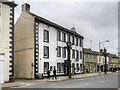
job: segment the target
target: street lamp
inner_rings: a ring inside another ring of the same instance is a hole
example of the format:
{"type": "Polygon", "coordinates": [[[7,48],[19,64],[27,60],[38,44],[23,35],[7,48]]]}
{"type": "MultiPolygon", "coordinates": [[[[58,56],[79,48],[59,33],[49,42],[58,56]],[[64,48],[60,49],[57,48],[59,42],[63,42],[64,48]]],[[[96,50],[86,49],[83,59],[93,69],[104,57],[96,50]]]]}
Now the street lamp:
{"type": "Polygon", "coordinates": [[[101,43],[105,42],[109,42],[109,40],[104,40],[106,41],[99,42],[99,75],[100,73],[100,47],[101,43]]]}

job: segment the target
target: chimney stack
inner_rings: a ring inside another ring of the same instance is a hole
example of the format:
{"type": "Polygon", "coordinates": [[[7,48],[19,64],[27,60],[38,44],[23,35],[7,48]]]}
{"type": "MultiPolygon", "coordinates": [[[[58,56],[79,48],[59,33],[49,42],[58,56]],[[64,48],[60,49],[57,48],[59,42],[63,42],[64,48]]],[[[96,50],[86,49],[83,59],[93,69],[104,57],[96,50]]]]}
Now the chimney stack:
{"type": "Polygon", "coordinates": [[[76,30],[74,26],[71,28],[71,32],[72,31],[76,32],[76,30]]]}
{"type": "Polygon", "coordinates": [[[26,3],[22,5],[22,12],[26,11],[24,12],[30,12],[30,5],[26,3]]]}

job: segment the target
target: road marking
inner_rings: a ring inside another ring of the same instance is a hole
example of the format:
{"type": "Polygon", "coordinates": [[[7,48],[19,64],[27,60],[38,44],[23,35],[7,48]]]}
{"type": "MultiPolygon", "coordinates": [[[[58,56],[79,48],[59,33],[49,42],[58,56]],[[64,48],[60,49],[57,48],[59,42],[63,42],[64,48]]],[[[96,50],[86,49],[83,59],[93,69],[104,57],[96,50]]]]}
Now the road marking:
{"type": "Polygon", "coordinates": [[[106,82],[104,81],[99,81],[102,82],[106,82]]]}
{"type": "Polygon", "coordinates": [[[35,83],[28,83],[28,84],[17,87],[11,87],[14,88],[21,88],[26,87],[37,84],[35,83]]]}

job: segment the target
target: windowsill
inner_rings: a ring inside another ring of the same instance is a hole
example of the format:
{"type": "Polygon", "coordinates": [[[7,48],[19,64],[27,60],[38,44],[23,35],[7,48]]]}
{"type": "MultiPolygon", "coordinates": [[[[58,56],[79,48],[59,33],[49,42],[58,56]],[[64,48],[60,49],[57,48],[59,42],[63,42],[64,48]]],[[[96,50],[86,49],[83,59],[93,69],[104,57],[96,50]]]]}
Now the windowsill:
{"type": "Polygon", "coordinates": [[[42,41],[48,43],[50,42],[48,41],[42,41]]]}
{"type": "Polygon", "coordinates": [[[44,57],[42,58],[49,59],[49,57],[48,57],[44,57]]]}

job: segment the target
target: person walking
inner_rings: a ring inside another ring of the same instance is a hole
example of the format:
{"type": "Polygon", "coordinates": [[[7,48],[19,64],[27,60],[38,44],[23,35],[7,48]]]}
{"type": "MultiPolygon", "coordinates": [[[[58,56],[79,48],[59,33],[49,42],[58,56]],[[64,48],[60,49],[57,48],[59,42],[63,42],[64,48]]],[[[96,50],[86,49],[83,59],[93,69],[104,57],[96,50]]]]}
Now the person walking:
{"type": "Polygon", "coordinates": [[[50,78],[50,72],[49,68],[47,72],[48,78],[49,80],[50,78]]]}
{"type": "Polygon", "coordinates": [[[56,74],[56,67],[54,65],[53,76],[53,80],[54,78],[57,79],[56,74]]]}

